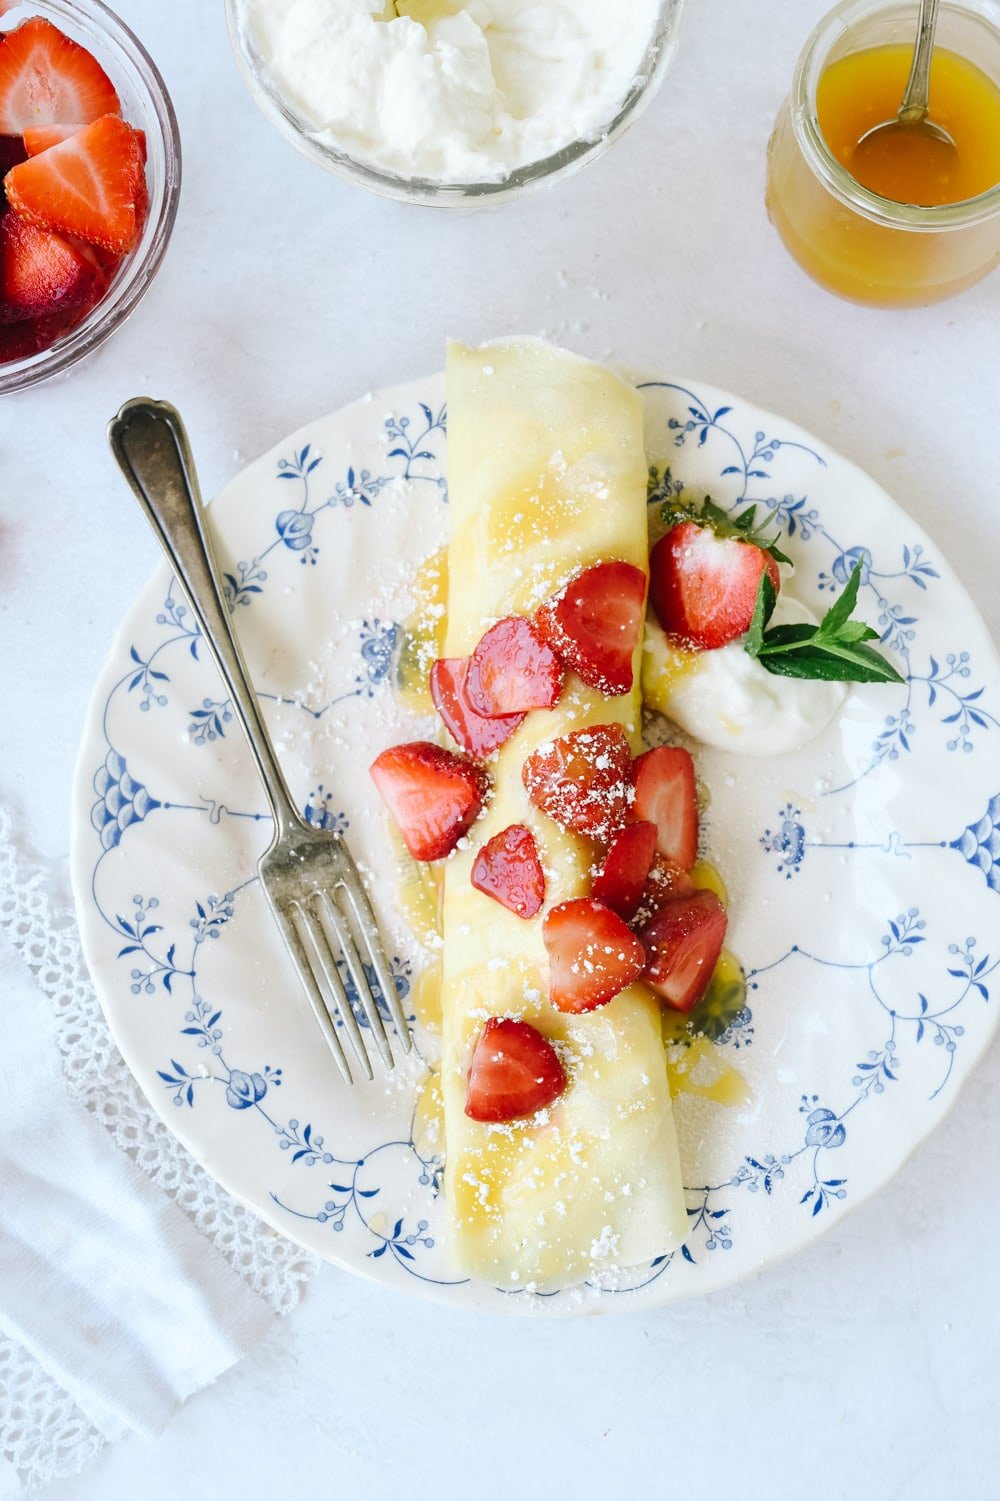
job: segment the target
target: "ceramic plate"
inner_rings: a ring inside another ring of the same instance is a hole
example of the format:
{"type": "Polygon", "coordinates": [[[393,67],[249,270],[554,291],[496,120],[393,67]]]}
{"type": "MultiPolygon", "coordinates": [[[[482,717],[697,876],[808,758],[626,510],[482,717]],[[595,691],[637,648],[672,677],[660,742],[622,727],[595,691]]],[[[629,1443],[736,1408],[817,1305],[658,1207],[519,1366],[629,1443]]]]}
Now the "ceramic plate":
{"type": "MultiPolygon", "coordinates": [[[[690,1223],[684,1248],[606,1287],[514,1296],[455,1277],[444,1246],[440,1160],[411,1129],[420,1062],[374,1084],[343,1088],[286,961],[254,876],[270,832],[262,795],[216,676],[166,569],[159,570],[128,616],[97,688],[76,776],[73,865],[84,946],[98,992],[122,1052],[154,1106],[207,1170],[281,1232],[342,1267],[400,1288],[483,1309],[562,1313],[646,1306],[726,1284],[809,1242],[887,1180],[948,1109],[995,1029],[1000,899],[1000,669],[984,626],[936,547],[869,477],[787,422],[712,388],[658,380],[642,384],[658,493],[686,487],[729,506],[754,499],[774,511],[796,565],[796,592],[816,609],[826,608],[860,559],[863,608],[907,678],[905,687],[855,689],[836,724],[804,751],[761,762],[703,750],[698,771],[711,791],[707,844],[730,889],[730,943],[748,975],[747,1002],[720,1036],[720,1057],[744,1079],[745,1103],[727,1107],[685,1092],[676,1102],[690,1223]]],[[[396,910],[389,841],[366,768],[380,748],[431,728],[397,707],[391,685],[416,566],[447,537],[446,424],[443,376],[376,394],[306,427],[247,469],[215,500],[210,513],[239,630],[290,784],[310,822],[346,832],[383,913],[399,987],[409,1006],[425,956],[396,910]]]]}

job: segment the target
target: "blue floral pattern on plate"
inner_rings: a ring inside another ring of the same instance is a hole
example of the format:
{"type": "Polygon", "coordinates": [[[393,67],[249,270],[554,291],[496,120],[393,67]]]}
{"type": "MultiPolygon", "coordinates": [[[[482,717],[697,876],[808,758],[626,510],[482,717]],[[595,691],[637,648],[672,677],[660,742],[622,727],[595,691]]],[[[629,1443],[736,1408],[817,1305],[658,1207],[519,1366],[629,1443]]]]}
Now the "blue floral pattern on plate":
{"type": "MultiPolygon", "coordinates": [[[[617,1307],[718,1287],[801,1244],[881,1184],[940,1116],[994,1030],[1000,873],[1000,788],[996,784],[1000,672],[982,624],[933,546],[873,482],[804,433],[730,395],[671,381],[643,383],[652,451],[651,503],[687,489],[733,508],[753,501],[773,512],[796,563],[795,592],[821,610],[862,562],[862,604],[907,681],[902,689],[856,689],[838,723],[809,748],[771,764],[699,751],[700,772],[712,793],[705,834],[732,888],[731,943],[747,970],[748,1002],[718,1039],[722,1055],[744,1074],[756,1107],[746,1112],[679,1095],[676,1106],[690,1221],[684,1247],[606,1282],[543,1297],[470,1285],[450,1271],[443,1234],[441,1150],[415,1102],[422,1063],[397,1083],[343,1091],[316,1037],[263,906],[253,871],[270,827],[241,739],[182,599],[164,571],[136,602],[100,681],[77,775],[74,869],[86,953],[119,1045],[152,1101],[209,1170],[285,1234],[352,1270],[449,1299],[513,1311],[617,1307]]],[[[393,905],[392,858],[365,769],[378,748],[415,732],[391,693],[416,565],[445,540],[447,507],[443,378],[380,394],[310,426],[245,471],[211,507],[229,598],[272,730],[305,816],[318,827],[348,832],[392,933],[394,981],[409,1010],[423,955],[393,905]]],[[[435,1039],[418,1031],[421,1050],[433,1063],[435,1039]]]]}

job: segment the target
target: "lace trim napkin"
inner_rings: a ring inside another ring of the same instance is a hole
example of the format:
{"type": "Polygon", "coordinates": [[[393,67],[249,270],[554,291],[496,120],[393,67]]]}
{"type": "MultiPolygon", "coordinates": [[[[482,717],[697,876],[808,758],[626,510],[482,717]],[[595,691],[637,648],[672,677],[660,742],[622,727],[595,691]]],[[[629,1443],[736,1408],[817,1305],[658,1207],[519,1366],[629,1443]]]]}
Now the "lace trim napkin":
{"type": "MultiPolygon", "coordinates": [[[[261,1300],[283,1314],[296,1305],[302,1285],[317,1267],[317,1260],[271,1230],[209,1178],[155,1114],[128,1071],[112,1039],[83,963],[72,906],[52,874],[26,859],[16,847],[10,816],[0,809],[0,933],[6,934],[54,1009],[67,1089],[108,1131],[117,1147],[181,1210],[261,1300]]],[[[51,1371],[8,1333],[0,1333],[0,1497],[21,1487],[36,1488],[56,1477],[80,1471],[100,1450],[115,1426],[93,1422],[51,1371]]]]}

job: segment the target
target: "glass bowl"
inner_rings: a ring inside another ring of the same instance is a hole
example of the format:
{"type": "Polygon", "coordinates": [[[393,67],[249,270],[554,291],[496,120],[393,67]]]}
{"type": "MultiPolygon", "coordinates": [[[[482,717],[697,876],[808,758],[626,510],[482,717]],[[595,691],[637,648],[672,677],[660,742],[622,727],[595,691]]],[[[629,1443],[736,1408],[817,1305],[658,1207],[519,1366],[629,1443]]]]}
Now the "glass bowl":
{"type": "Polygon", "coordinates": [[[0,365],[0,395],[25,389],[64,373],[98,348],[130,315],[148,289],[162,261],[175,220],[181,180],[181,148],[176,117],[162,76],[135,34],[100,0],[23,0],[4,13],[5,29],[31,16],[42,16],[90,50],[110,77],[121,99],[123,118],[146,133],[149,210],[139,243],[121,264],[104,296],[82,321],[40,353],[0,365]]]}
{"type": "Polygon", "coordinates": [[[226,0],[226,14],[230,37],[237,63],[251,96],[271,124],[302,153],[330,173],[381,196],[438,207],[468,207],[509,199],[575,172],[604,153],[653,100],[676,52],[684,0],[662,0],[657,25],[634,83],[607,124],[591,136],[571,142],[553,154],[513,170],[503,177],[472,181],[448,182],[416,177],[405,177],[383,170],[324,143],[278,92],[239,20],[240,0],[226,0]]]}

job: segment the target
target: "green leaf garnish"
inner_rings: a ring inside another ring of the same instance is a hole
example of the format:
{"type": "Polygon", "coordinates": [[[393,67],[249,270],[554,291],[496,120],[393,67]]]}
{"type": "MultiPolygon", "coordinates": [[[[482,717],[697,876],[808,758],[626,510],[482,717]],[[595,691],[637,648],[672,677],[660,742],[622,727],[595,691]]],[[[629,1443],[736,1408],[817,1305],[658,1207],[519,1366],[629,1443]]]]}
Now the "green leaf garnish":
{"type": "Polygon", "coordinates": [[[779,625],[769,630],[765,628],[774,606],[775,591],[766,571],[761,575],[753,616],[745,644],[746,652],[771,674],[807,679],[877,683],[901,683],[905,681],[885,657],[866,643],[879,639],[878,632],[864,622],[851,618],[857,601],[861,571],[860,561],[855,567],[842,593],[817,626],[802,624],[779,625]]]}

